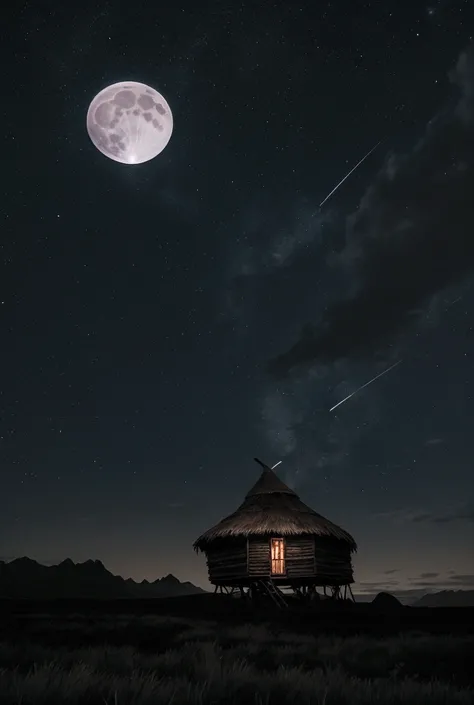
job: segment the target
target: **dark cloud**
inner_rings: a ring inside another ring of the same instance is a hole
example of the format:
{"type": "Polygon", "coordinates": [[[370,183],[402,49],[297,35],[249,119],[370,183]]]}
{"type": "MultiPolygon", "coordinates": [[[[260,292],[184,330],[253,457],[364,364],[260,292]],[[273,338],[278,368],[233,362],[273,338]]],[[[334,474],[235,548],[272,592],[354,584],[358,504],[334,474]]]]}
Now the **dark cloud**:
{"type": "Polygon", "coordinates": [[[474,574],[457,574],[455,573],[449,577],[449,584],[452,585],[468,587],[469,586],[474,586],[474,574]]]}
{"type": "Polygon", "coordinates": [[[399,569],[392,569],[384,571],[384,574],[389,575],[391,575],[397,572],[399,572],[399,569]]]}
{"type": "Polygon", "coordinates": [[[429,513],[423,513],[419,510],[405,509],[397,509],[381,512],[377,512],[372,516],[376,519],[382,519],[392,521],[401,524],[405,524],[417,521],[424,520],[425,517],[430,517],[429,513]]]}
{"type": "Polygon", "coordinates": [[[380,591],[385,590],[396,587],[400,584],[398,580],[383,580],[379,581],[363,582],[358,583],[359,587],[366,591],[374,591],[372,590],[380,591]]]}
{"type": "Polygon", "coordinates": [[[424,523],[444,524],[459,521],[474,522],[474,506],[469,502],[465,502],[439,513],[431,512],[420,509],[405,508],[375,513],[373,516],[378,519],[387,519],[401,524],[418,523],[424,523]]]}
{"type": "Polygon", "coordinates": [[[474,522],[474,507],[467,505],[463,505],[457,509],[441,514],[422,513],[412,517],[412,521],[416,523],[425,522],[439,524],[443,524],[461,521],[474,522]]]}
{"type": "Polygon", "coordinates": [[[432,446],[441,444],[445,441],[444,440],[443,438],[433,438],[428,440],[427,440],[425,444],[427,446],[432,446]]]}
{"type": "Polygon", "coordinates": [[[411,517],[411,521],[415,523],[426,522],[433,522],[434,520],[434,515],[431,514],[427,512],[423,513],[417,514],[411,517]]]}
{"type": "Polygon", "coordinates": [[[430,122],[423,137],[410,154],[403,156],[391,155],[362,200],[358,209],[347,221],[345,246],[336,260],[355,277],[356,285],[351,296],[328,307],[317,327],[306,326],[299,339],[291,349],[269,363],[269,371],[279,378],[297,366],[330,361],[382,347],[402,331],[409,330],[433,296],[450,285],[463,280],[474,268],[474,72],[474,52],[470,49],[460,57],[450,79],[459,90],[460,97],[430,122]]]}
{"type": "Polygon", "coordinates": [[[414,579],[410,580],[410,584],[419,588],[423,588],[432,590],[470,589],[474,584],[474,574],[455,574],[443,579],[440,574],[432,573],[425,573],[420,575],[419,579],[414,579]],[[433,576],[432,580],[429,576],[433,576]]]}

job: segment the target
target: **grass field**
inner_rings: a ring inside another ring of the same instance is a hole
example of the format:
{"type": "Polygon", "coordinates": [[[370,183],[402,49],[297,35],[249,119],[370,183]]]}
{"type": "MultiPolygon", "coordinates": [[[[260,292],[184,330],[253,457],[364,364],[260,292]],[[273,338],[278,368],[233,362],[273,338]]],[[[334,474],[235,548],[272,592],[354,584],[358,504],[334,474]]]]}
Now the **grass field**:
{"type": "Polygon", "coordinates": [[[446,705],[469,705],[474,701],[469,664],[474,663],[474,636],[408,634],[384,639],[365,636],[333,637],[283,631],[269,624],[224,625],[217,622],[158,616],[82,616],[78,614],[59,617],[45,614],[21,618],[0,633],[0,705],[72,705],[96,703],[100,705],[221,705],[283,704],[366,705],[373,704],[446,705]]]}

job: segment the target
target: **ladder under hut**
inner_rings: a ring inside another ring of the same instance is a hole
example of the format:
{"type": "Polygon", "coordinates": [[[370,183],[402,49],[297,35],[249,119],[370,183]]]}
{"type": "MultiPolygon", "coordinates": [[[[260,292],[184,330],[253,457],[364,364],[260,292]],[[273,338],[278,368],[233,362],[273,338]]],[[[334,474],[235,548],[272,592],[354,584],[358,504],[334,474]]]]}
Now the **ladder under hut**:
{"type": "Polygon", "coordinates": [[[270,597],[276,606],[280,608],[287,608],[288,606],[283,593],[278,587],[270,578],[266,578],[257,581],[251,588],[258,594],[270,597]]]}

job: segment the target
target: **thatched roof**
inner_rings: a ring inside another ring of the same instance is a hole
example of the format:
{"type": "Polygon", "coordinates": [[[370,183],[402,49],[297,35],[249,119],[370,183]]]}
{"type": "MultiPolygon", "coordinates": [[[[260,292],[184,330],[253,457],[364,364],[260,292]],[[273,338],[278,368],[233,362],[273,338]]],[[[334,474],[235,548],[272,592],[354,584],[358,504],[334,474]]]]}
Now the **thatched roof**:
{"type": "Polygon", "coordinates": [[[351,550],[357,550],[357,546],[352,536],[341,528],[313,510],[302,502],[296,493],[280,480],[273,470],[256,459],[264,468],[261,476],[247,494],[244,501],[237,510],[200,536],[194,543],[194,549],[204,551],[215,541],[220,539],[275,534],[282,536],[303,535],[313,535],[338,539],[349,545],[351,550]]]}

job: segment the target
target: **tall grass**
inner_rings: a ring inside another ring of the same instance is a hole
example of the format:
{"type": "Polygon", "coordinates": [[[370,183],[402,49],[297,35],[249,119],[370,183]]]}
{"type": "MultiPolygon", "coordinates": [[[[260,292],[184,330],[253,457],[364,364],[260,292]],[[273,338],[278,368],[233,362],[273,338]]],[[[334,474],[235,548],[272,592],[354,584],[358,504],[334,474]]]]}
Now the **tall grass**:
{"type": "Polygon", "coordinates": [[[211,622],[154,618],[99,620],[94,624],[76,617],[72,621],[59,624],[37,620],[14,639],[0,642],[0,705],[82,705],[96,703],[100,705],[280,705],[288,704],[355,705],[469,705],[474,701],[467,661],[474,662],[474,637],[436,637],[417,634],[385,639],[364,637],[336,638],[282,632],[269,625],[244,624],[238,627],[227,627],[211,622]],[[126,629],[135,642],[112,645],[126,629]],[[102,644],[89,646],[90,635],[106,635],[102,644]],[[150,630],[158,647],[154,650],[150,630]],[[140,639],[146,633],[144,650],[140,639]]]}

